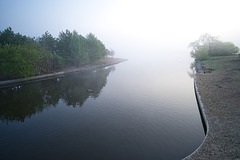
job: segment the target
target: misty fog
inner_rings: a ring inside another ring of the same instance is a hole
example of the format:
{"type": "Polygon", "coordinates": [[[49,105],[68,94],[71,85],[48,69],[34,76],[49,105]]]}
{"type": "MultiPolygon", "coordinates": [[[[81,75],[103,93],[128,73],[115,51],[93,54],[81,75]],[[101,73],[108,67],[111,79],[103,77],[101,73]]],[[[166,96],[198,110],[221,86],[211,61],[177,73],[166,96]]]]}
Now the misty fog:
{"type": "Polygon", "coordinates": [[[167,1],[149,0],[90,0],[86,1],[80,0],[71,0],[65,1],[51,0],[33,1],[3,0],[0,3],[0,31],[10,26],[15,31],[28,36],[37,38],[47,31],[56,38],[60,31],[73,30],[84,36],[91,32],[105,44],[106,48],[114,50],[116,58],[124,58],[128,60],[111,68],[104,68],[87,73],[78,73],[74,75],[9,89],[2,92],[4,104],[12,106],[1,109],[0,114],[1,119],[0,132],[1,141],[0,150],[4,150],[4,157],[11,156],[20,156],[29,159],[36,157],[44,159],[49,155],[61,158],[65,157],[99,159],[130,159],[181,159],[192,153],[202,142],[204,138],[204,132],[194,92],[193,79],[187,74],[191,71],[190,66],[193,60],[190,56],[188,44],[198,39],[201,34],[208,33],[214,36],[218,36],[221,40],[233,42],[236,46],[240,46],[239,0],[195,0],[171,0],[167,1]],[[15,104],[23,108],[22,112],[14,109],[15,104]],[[16,103],[11,97],[15,97],[21,103],[16,103]],[[31,99],[26,98],[29,92],[31,99]],[[27,106],[25,99],[30,101],[27,106]]]}

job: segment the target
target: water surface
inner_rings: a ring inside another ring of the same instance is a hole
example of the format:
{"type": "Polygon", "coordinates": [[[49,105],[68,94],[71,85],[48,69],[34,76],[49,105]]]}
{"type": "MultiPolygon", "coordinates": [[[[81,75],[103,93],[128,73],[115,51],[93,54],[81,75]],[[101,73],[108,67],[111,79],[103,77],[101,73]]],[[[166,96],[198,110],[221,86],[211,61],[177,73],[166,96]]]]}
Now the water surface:
{"type": "Polygon", "coordinates": [[[68,76],[0,90],[0,155],[1,159],[115,159],[136,159],[140,160],[167,159],[179,159],[183,158],[195,150],[201,143],[204,137],[204,133],[194,93],[193,85],[193,81],[187,74],[190,62],[189,58],[175,54],[171,56],[160,56],[156,53],[151,55],[134,58],[130,57],[128,61],[114,66],[93,70],[89,72],[72,74],[68,76]]]}

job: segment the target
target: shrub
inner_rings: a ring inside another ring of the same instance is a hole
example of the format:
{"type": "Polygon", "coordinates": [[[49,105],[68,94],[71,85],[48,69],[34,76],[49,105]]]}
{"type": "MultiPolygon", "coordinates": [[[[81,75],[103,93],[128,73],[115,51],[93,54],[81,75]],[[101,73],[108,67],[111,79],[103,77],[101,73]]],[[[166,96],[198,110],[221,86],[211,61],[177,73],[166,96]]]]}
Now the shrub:
{"type": "Polygon", "coordinates": [[[196,59],[202,61],[203,60],[207,60],[209,57],[208,52],[208,48],[204,47],[200,46],[202,47],[198,47],[198,49],[194,51],[191,52],[191,56],[196,59]]]}
{"type": "Polygon", "coordinates": [[[201,36],[199,36],[201,37],[197,40],[189,44],[189,48],[190,46],[192,48],[191,55],[194,58],[199,60],[203,60],[208,59],[208,56],[227,56],[235,54],[239,52],[239,48],[236,46],[231,42],[223,42],[214,37],[209,34],[205,34],[201,36]]]}
{"type": "Polygon", "coordinates": [[[228,56],[233,54],[234,53],[238,53],[239,50],[240,49],[236,46],[231,42],[226,42],[216,41],[216,42],[212,44],[212,50],[210,51],[213,51],[208,54],[211,56],[228,56]]]}
{"type": "Polygon", "coordinates": [[[51,69],[50,64],[50,58],[48,52],[41,48],[38,48],[35,44],[15,45],[5,44],[7,45],[0,45],[0,72],[3,74],[11,77],[20,78],[28,77],[40,74],[43,72],[45,73],[50,71],[49,70],[51,69]]]}
{"type": "Polygon", "coordinates": [[[53,54],[51,57],[51,65],[52,69],[59,69],[64,67],[66,63],[66,61],[63,57],[53,54]]]}

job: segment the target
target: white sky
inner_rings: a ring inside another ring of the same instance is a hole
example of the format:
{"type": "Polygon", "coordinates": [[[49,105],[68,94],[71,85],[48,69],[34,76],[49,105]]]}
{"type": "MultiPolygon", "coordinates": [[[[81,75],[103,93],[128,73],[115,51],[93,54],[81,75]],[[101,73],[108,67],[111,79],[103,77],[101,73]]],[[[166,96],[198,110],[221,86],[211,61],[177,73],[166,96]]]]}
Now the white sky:
{"type": "Polygon", "coordinates": [[[214,36],[218,36],[225,41],[232,41],[238,46],[240,46],[240,39],[239,0],[150,0],[65,0],[0,0],[0,31],[10,26],[17,32],[30,36],[41,36],[45,31],[49,31],[53,36],[57,37],[59,32],[68,29],[71,31],[75,29],[81,34],[85,35],[90,32],[94,33],[97,37],[105,43],[108,48],[117,48],[124,47],[125,44],[130,46],[137,47],[147,42],[154,44],[163,43],[170,44],[187,44],[197,39],[202,34],[207,32],[214,36]],[[136,42],[130,45],[129,42],[136,42]]]}

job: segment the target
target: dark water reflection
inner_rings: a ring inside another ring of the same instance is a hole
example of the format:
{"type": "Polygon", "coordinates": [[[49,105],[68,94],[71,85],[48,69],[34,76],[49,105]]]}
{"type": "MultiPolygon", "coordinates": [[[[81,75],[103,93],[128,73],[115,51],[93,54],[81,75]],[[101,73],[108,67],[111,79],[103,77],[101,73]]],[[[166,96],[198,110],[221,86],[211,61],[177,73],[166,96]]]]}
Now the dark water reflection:
{"type": "Polygon", "coordinates": [[[0,118],[2,121],[7,123],[12,121],[16,121],[23,122],[27,118],[31,118],[32,115],[42,112],[45,109],[51,107],[55,107],[61,99],[67,106],[72,106],[74,107],[83,105],[87,98],[91,97],[96,98],[98,97],[102,89],[107,83],[107,77],[111,71],[114,71],[114,66],[110,67],[97,69],[86,73],[82,73],[79,77],[79,74],[72,74],[66,77],[58,78],[37,83],[26,85],[20,86],[16,86],[9,88],[0,90],[0,100],[1,104],[0,111],[0,118]]]}
{"type": "Polygon", "coordinates": [[[87,73],[78,73],[59,78],[26,85],[9,88],[0,90],[0,155],[1,159],[86,159],[94,160],[99,159],[116,160],[135,159],[139,160],[168,159],[179,159],[183,158],[195,150],[201,143],[204,137],[204,133],[194,93],[193,84],[193,80],[186,74],[189,69],[189,61],[184,57],[175,55],[168,58],[152,54],[147,57],[148,65],[142,65],[147,62],[145,57],[131,58],[126,62],[111,67],[98,69],[87,73]]]}

